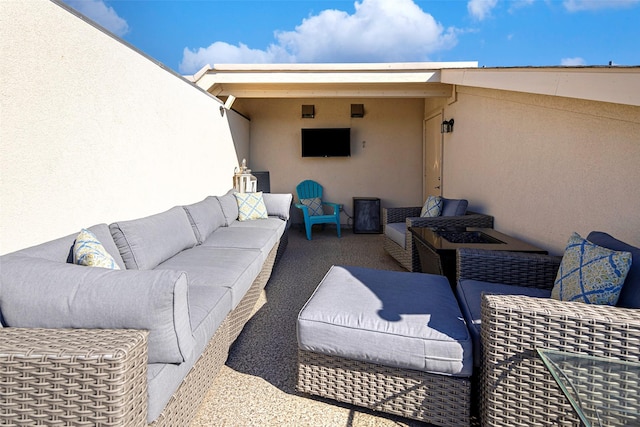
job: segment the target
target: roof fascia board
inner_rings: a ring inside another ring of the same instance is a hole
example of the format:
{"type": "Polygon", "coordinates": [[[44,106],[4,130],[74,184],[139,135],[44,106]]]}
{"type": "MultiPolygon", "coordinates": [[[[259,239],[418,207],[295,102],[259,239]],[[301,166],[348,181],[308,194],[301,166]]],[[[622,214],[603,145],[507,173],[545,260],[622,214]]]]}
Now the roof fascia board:
{"type": "Polygon", "coordinates": [[[307,84],[340,83],[354,83],[358,84],[371,83],[415,83],[440,82],[440,70],[412,72],[382,71],[376,72],[320,72],[289,72],[285,73],[275,72],[249,72],[219,73],[215,71],[210,71],[201,77],[198,83],[206,81],[224,84],[229,83],[265,84],[270,83],[307,84]]]}
{"type": "Polygon", "coordinates": [[[235,84],[214,85],[210,88],[210,92],[219,95],[233,95],[240,98],[404,98],[451,97],[453,85],[439,84],[416,84],[364,85],[342,84],[295,85],[235,84]]]}
{"type": "Polygon", "coordinates": [[[267,64],[217,64],[210,70],[229,72],[233,71],[250,72],[273,72],[278,71],[282,72],[299,71],[324,71],[328,72],[343,71],[359,72],[366,71],[404,71],[408,70],[433,71],[448,68],[477,68],[479,62],[475,61],[459,62],[418,62],[396,63],[301,63],[267,64]]]}
{"type": "Polygon", "coordinates": [[[443,83],[465,86],[530,93],[628,105],[640,106],[640,67],[616,67],[612,68],[596,67],[579,68],[540,68],[452,69],[442,70],[441,79],[443,83]]]}

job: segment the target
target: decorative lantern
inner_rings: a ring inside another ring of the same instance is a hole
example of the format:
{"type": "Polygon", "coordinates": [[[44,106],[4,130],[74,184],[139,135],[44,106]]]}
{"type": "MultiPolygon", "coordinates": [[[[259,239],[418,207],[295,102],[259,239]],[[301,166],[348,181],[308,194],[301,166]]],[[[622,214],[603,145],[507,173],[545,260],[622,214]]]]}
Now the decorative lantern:
{"type": "Polygon", "coordinates": [[[251,170],[247,168],[246,163],[246,159],[243,159],[240,169],[236,167],[234,171],[233,183],[233,187],[237,192],[241,193],[245,193],[256,192],[257,184],[257,178],[251,174],[251,170]]]}

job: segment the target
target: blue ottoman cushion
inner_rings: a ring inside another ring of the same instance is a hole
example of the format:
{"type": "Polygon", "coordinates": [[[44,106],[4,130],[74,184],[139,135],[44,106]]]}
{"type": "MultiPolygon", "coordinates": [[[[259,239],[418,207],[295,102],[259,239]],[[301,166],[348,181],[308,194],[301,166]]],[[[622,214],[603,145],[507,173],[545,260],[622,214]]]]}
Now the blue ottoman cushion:
{"type": "Polygon", "coordinates": [[[551,290],[528,287],[516,286],[487,282],[472,280],[461,280],[456,287],[456,292],[459,303],[468,325],[473,340],[474,356],[474,360],[476,367],[481,365],[482,346],[480,333],[481,323],[481,303],[483,294],[500,295],[519,295],[543,298],[549,298],[551,294],[551,290]]]}
{"type": "Polygon", "coordinates": [[[472,342],[465,321],[446,277],[427,274],[378,270],[359,267],[333,266],[326,275],[299,314],[297,326],[298,342],[300,349],[308,351],[389,366],[451,376],[470,377],[472,373],[472,342]]]}

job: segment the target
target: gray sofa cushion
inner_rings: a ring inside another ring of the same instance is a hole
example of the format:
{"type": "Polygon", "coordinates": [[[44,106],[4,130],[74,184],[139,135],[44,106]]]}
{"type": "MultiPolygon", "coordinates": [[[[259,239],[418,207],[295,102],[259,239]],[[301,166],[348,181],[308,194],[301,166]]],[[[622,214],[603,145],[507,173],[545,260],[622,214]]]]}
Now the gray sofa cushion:
{"type": "MultiPolygon", "coordinates": [[[[249,227],[222,227],[212,233],[202,245],[203,246],[222,248],[253,249],[261,251],[261,255],[260,262],[264,261],[273,247],[278,243],[279,236],[276,231],[267,228],[249,227]]],[[[257,222],[263,220],[253,220],[257,222]]]]}
{"type": "Polygon", "coordinates": [[[263,199],[269,216],[276,216],[281,219],[285,221],[289,219],[290,215],[290,211],[292,204],[293,197],[292,194],[286,193],[263,193],[263,199]]]}
{"type": "Polygon", "coordinates": [[[304,350],[390,366],[456,376],[470,377],[472,373],[472,342],[455,298],[446,277],[426,274],[377,270],[358,267],[345,267],[333,266],[298,315],[298,346],[304,350]]]}
{"type": "Polygon", "coordinates": [[[168,269],[185,271],[189,278],[190,287],[195,286],[207,286],[228,288],[231,292],[232,302],[232,309],[236,307],[244,296],[251,285],[262,269],[262,255],[259,250],[249,249],[223,248],[209,247],[202,245],[179,254],[160,264],[156,269],[168,269]]]}
{"type": "Polygon", "coordinates": [[[469,328],[473,340],[474,358],[474,365],[479,367],[481,363],[482,347],[480,334],[481,324],[481,301],[483,293],[497,295],[520,295],[543,298],[549,298],[551,294],[551,290],[527,287],[514,286],[473,280],[464,280],[459,282],[456,288],[456,295],[461,309],[469,328]]]}
{"type": "Polygon", "coordinates": [[[182,207],[174,207],[168,211],[139,219],[114,223],[109,226],[114,240],[125,263],[127,269],[149,270],[183,250],[194,246],[198,243],[186,213],[182,207]]]}
{"type": "Polygon", "coordinates": [[[2,297],[0,301],[0,308],[7,326],[33,328],[85,328],[144,329],[149,330],[149,362],[181,363],[191,355],[194,344],[189,317],[187,279],[183,272],[173,271],[151,271],[117,270],[81,266],[25,256],[3,256],[2,263],[2,297]]]}
{"type": "Polygon", "coordinates": [[[406,249],[406,223],[402,222],[403,223],[389,223],[385,225],[385,229],[384,231],[385,235],[404,249],[406,249]]]}
{"type": "MultiPolygon", "coordinates": [[[[81,230],[78,230],[78,232],[50,241],[31,247],[20,250],[14,253],[24,255],[55,261],[73,263],[72,251],[75,240],[81,230]]],[[[108,224],[98,224],[87,228],[94,233],[105,249],[114,259],[121,269],[126,269],[125,264],[113,239],[108,224]]]]}
{"type": "Polygon", "coordinates": [[[618,240],[606,233],[597,231],[593,231],[587,237],[588,240],[597,245],[613,250],[630,252],[632,255],[632,262],[631,267],[628,273],[621,291],[620,296],[616,305],[620,307],[631,308],[640,308],[640,248],[635,247],[618,240]]]}
{"type": "Polygon", "coordinates": [[[466,214],[467,209],[468,205],[468,201],[464,199],[449,199],[443,198],[443,206],[441,216],[461,216],[466,214]]]}
{"type": "Polygon", "coordinates": [[[237,220],[239,212],[238,207],[237,200],[234,194],[236,192],[233,190],[229,190],[225,195],[221,196],[216,196],[219,201],[225,218],[226,219],[225,226],[229,226],[233,221],[237,220]]]}
{"type": "Polygon", "coordinates": [[[269,217],[269,218],[257,220],[247,221],[233,221],[229,227],[230,229],[237,228],[255,228],[260,229],[271,230],[275,232],[279,239],[284,233],[286,229],[288,223],[278,217],[269,217]]]}
{"type": "Polygon", "coordinates": [[[218,197],[210,196],[201,201],[187,206],[183,206],[191,224],[198,243],[201,244],[214,231],[220,227],[225,226],[226,222],[218,197]]]}

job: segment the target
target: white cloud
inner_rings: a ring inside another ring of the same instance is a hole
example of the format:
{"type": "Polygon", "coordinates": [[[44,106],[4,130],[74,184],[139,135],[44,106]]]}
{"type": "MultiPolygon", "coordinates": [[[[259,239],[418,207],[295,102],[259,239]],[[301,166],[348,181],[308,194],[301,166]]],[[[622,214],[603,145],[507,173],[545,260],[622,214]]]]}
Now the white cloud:
{"type": "Polygon", "coordinates": [[[585,10],[597,10],[609,8],[619,8],[632,7],[640,3],[640,0],[564,0],[563,5],[568,11],[573,12],[585,10]]]}
{"type": "Polygon", "coordinates": [[[467,7],[469,14],[473,17],[478,20],[483,20],[489,16],[491,12],[496,6],[498,0],[469,0],[467,7]]]}
{"type": "Polygon", "coordinates": [[[206,64],[225,63],[271,63],[286,62],[309,63],[343,62],[347,63],[362,62],[407,62],[428,60],[429,55],[438,51],[452,48],[457,43],[456,30],[452,28],[446,29],[429,14],[424,12],[411,0],[364,0],[355,3],[355,12],[351,14],[337,10],[326,10],[305,19],[292,31],[277,31],[275,35],[276,41],[265,50],[251,49],[242,43],[236,46],[221,42],[216,42],[205,48],[192,49],[185,48],[179,71],[186,74],[194,73],[206,64]]]}
{"type": "Polygon", "coordinates": [[[84,15],[118,36],[121,37],[128,33],[129,27],[126,21],[118,15],[114,9],[106,4],[105,0],[65,0],[66,3],[84,15]]]}
{"type": "Polygon", "coordinates": [[[586,65],[586,61],[583,58],[579,57],[575,57],[571,58],[565,58],[561,59],[561,65],[564,66],[582,66],[586,65]]]}

